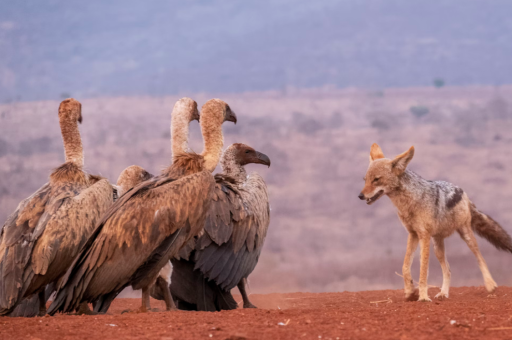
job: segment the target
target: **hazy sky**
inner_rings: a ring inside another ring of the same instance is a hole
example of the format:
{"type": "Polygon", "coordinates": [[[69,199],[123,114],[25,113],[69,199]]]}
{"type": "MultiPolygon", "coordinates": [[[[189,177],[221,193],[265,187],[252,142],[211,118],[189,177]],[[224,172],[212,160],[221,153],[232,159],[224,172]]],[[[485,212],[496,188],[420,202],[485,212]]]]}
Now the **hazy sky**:
{"type": "Polygon", "coordinates": [[[395,0],[352,0],[334,1],[284,0],[230,1],[214,0],[166,1],[162,0],[146,1],[111,0],[107,1],[50,1],[32,0],[16,1],[0,0],[0,102],[15,100],[56,99],[68,95],[83,97],[110,95],[161,95],[173,93],[208,92],[236,92],[299,87],[315,87],[331,84],[340,87],[376,88],[431,85],[434,78],[441,77],[450,85],[486,84],[512,83],[512,2],[507,0],[441,0],[427,1],[395,0]]]}

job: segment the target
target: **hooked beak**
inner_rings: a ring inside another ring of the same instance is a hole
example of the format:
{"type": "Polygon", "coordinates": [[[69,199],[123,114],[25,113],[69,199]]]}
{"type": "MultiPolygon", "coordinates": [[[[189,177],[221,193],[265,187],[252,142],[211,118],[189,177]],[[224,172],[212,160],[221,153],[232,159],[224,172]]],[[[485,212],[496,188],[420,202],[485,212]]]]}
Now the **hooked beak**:
{"type": "Polygon", "coordinates": [[[195,120],[197,120],[199,123],[200,119],[200,115],[198,110],[196,109],[192,116],[192,121],[195,120]]]}
{"type": "Polygon", "coordinates": [[[235,113],[231,110],[227,110],[229,111],[226,114],[226,116],[225,121],[229,121],[234,122],[235,126],[237,122],[237,117],[235,113]]]}
{"type": "Polygon", "coordinates": [[[270,168],[271,162],[268,156],[260,152],[257,152],[257,158],[258,160],[254,163],[266,165],[270,168]]]}

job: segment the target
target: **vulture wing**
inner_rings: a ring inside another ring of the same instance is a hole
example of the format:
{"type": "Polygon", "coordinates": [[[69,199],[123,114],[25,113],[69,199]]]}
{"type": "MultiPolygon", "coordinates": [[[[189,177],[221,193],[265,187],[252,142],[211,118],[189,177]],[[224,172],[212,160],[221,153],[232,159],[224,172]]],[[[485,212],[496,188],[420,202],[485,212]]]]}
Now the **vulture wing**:
{"type": "Polygon", "coordinates": [[[231,183],[230,179],[222,175],[216,175],[216,185],[213,199],[204,228],[205,232],[197,241],[195,256],[195,269],[199,269],[208,280],[213,280],[227,292],[238,284],[242,278],[246,277],[254,270],[262,248],[270,220],[269,215],[269,209],[268,196],[265,183],[259,174],[254,173],[249,176],[243,189],[237,190],[231,183]]]}
{"type": "Polygon", "coordinates": [[[31,196],[21,202],[13,213],[9,216],[0,233],[0,278],[0,315],[6,314],[13,307],[17,300],[23,283],[23,271],[30,258],[31,253],[33,246],[33,234],[36,226],[45,210],[50,197],[51,188],[48,182],[31,196]]]}
{"type": "Polygon", "coordinates": [[[46,185],[28,199],[22,202],[17,210],[10,216],[2,233],[0,272],[2,279],[0,286],[2,305],[0,313],[6,313],[24,296],[29,295],[57,279],[64,274],[97,222],[100,216],[113,201],[113,190],[107,180],[101,180],[83,191],[83,185],[72,183],[64,183],[51,187],[46,185]]]}
{"type": "Polygon", "coordinates": [[[214,185],[213,177],[208,172],[201,172],[175,180],[161,176],[153,178],[140,184],[123,195],[104,216],[94,234],[82,250],[63,280],[54,302],[48,312],[52,314],[58,311],[70,312],[77,308],[81,301],[94,301],[103,296],[108,296],[110,301],[125,287],[131,284],[135,289],[150,284],[144,280],[153,280],[172,254],[177,252],[204,224],[214,185]]]}
{"type": "Polygon", "coordinates": [[[67,270],[83,245],[91,234],[105,211],[113,204],[113,192],[112,187],[106,179],[102,179],[76,196],[65,199],[59,209],[50,216],[44,233],[36,243],[32,255],[32,270],[39,278],[34,281],[46,281],[37,283],[33,282],[37,289],[43,284],[47,284],[60,278],[67,270]],[[46,275],[43,279],[38,276],[46,275]]]}

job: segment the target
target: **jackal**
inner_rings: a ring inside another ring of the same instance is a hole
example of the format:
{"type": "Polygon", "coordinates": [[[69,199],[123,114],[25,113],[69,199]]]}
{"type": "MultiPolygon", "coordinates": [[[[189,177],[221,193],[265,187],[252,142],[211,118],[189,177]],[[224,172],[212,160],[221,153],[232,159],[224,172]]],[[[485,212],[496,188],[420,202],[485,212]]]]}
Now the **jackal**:
{"type": "Polygon", "coordinates": [[[479,250],[474,233],[486,239],[498,249],[512,252],[512,240],[508,233],[496,222],[490,217],[479,211],[461,188],[443,181],[427,181],[406,167],[414,156],[414,147],[392,159],[385,158],[381,149],[377,144],[373,144],[370,153],[370,163],[365,178],[365,185],[359,196],[360,200],[366,200],[368,206],[384,195],[388,196],[398,211],[398,215],[402,223],[409,233],[406,253],[402,269],[405,287],[405,299],[411,301],[416,298],[411,273],[411,267],[414,253],[419,242],[421,262],[420,266],[419,297],[418,301],[429,301],[427,282],[430,240],[433,240],[435,254],[441,265],[443,276],[442,290],[434,297],[439,298],[448,298],[451,274],[445,254],[444,239],[456,231],[467,244],[476,257],[484,279],[485,286],[488,292],[492,293],[497,287],[479,250]]]}

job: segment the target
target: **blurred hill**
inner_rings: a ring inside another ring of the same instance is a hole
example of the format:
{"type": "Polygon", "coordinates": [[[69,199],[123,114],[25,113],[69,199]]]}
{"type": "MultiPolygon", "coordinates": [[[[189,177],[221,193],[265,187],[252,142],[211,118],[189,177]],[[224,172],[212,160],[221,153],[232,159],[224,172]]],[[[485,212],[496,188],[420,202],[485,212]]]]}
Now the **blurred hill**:
{"type": "Polygon", "coordinates": [[[512,73],[504,71],[512,68],[512,2],[505,0],[444,0],[422,1],[394,0],[326,0],[322,1],[290,0],[231,1],[225,0],[167,0],[141,1],[129,0],[93,1],[36,0],[16,1],[0,0],[0,102],[58,99],[72,95],[79,98],[103,96],[144,95],[158,96],[182,93],[213,93],[276,90],[286,91],[290,87],[304,88],[325,86],[376,88],[432,85],[434,78],[440,78],[452,85],[496,85],[512,83],[512,73]]]}
{"type": "MultiPolygon", "coordinates": [[[[362,188],[371,144],[378,141],[389,158],[414,145],[417,151],[410,167],[426,178],[451,181],[462,187],[481,210],[489,214],[512,233],[512,182],[510,178],[512,167],[512,100],[512,86],[497,87],[465,87],[392,89],[377,91],[320,89],[260,92],[222,95],[239,117],[238,125],[224,124],[226,146],[235,142],[244,142],[269,155],[272,161],[271,168],[254,165],[248,167],[262,174],[268,183],[271,201],[271,225],[259,264],[250,279],[253,292],[331,291],[402,288],[402,279],[393,273],[401,271],[407,236],[389,199],[384,197],[370,207],[356,197],[362,188]]],[[[83,121],[81,132],[84,144],[86,166],[91,173],[100,173],[115,182],[120,172],[129,165],[138,164],[154,174],[170,162],[170,113],[178,96],[161,97],[103,97],[83,100],[83,121]]],[[[0,223],[4,221],[22,199],[28,196],[45,183],[51,170],[64,160],[57,113],[59,101],[0,104],[0,223]]],[[[464,242],[455,234],[447,241],[447,255],[451,265],[453,285],[483,285],[476,261],[464,242]]],[[[512,285],[512,255],[498,252],[482,240],[478,241],[492,273],[499,285],[512,285]]],[[[198,152],[202,150],[202,142],[197,121],[191,124],[191,147],[198,152]]],[[[432,254],[430,283],[441,285],[439,264],[432,254]]],[[[201,105],[212,96],[208,94],[191,95],[201,105]]],[[[415,279],[419,272],[417,259],[413,271],[415,279]]]]}

